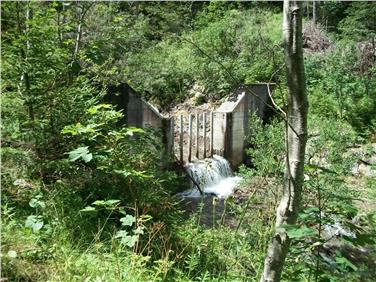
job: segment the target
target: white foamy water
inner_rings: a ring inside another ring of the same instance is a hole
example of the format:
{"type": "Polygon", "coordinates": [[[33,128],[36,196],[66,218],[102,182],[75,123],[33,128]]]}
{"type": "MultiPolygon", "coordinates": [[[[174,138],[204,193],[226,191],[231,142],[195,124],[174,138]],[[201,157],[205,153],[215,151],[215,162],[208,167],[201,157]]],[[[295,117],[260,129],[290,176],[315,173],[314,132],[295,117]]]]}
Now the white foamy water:
{"type": "MultiPolygon", "coordinates": [[[[205,194],[213,194],[220,198],[225,198],[232,194],[235,188],[239,183],[241,179],[240,177],[234,176],[228,161],[225,158],[215,155],[211,158],[197,161],[193,163],[187,163],[186,168],[187,172],[190,176],[198,184],[205,194]]],[[[181,196],[187,198],[192,198],[201,197],[201,195],[195,184],[191,181],[191,189],[178,194],[181,196]]]]}

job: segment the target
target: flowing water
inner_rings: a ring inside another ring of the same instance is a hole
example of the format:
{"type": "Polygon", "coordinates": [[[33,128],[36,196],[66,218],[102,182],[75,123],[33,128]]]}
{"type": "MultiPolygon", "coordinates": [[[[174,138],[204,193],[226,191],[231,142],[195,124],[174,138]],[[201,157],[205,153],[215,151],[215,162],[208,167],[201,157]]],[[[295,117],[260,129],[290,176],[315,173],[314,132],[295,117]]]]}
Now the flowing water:
{"type": "Polygon", "coordinates": [[[232,194],[233,191],[241,179],[240,177],[234,176],[228,161],[224,158],[216,155],[211,158],[200,160],[193,163],[187,163],[186,168],[187,172],[194,181],[191,181],[191,189],[178,194],[184,198],[194,198],[201,197],[201,194],[195,183],[198,184],[205,194],[214,195],[221,199],[225,198],[232,194]]]}
{"type": "Polygon", "coordinates": [[[186,207],[189,212],[196,212],[199,208],[199,204],[203,203],[200,222],[206,225],[212,225],[216,220],[224,218],[225,208],[225,198],[231,195],[236,187],[240,183],[241,178],[234,175],[227,160],[221,156],[214,155],[213,157],[204,160],[200,160],[187,164],[185,168],[191,179],[191,188],[178,194],[178,196],[182,198],[186,204],[186,207]],[[204,195],[201,194],[196,184],[198,184],[201,189],[204,193],[204,195]],[[214,199],[215,197],[219,200],[214,199]]]}

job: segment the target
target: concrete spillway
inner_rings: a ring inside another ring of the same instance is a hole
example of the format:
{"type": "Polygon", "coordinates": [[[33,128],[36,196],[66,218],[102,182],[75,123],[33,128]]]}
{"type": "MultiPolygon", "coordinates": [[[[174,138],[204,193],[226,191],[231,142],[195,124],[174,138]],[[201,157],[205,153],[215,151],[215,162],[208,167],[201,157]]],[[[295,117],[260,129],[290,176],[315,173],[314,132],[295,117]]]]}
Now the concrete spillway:
{"type": "Polygon", "coordinates": [[[199,190],[196,186],[199,185],[204,194],[210,195],[214,195],[221,199],[227,197],[232,194],[233,191],[238,184],[241,178],[234,175],[230,167],[229,163],[225,158],[215,155],[212,158],[204,159],[192,163],[188,163],[185,167],[187,172],[192,180],[191,181],[191,188],[179,194],[181,196],[185,198],[197,198],[202,196],[199,190]]]}

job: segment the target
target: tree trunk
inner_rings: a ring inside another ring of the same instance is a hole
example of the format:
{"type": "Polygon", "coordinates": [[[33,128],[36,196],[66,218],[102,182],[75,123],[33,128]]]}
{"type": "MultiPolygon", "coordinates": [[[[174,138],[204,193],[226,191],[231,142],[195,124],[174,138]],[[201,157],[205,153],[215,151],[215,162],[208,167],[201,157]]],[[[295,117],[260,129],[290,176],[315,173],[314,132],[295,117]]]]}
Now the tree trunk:
{"type": "Polygon", "coordinates": [[[63,48],[63,38],[62,23],[61,16],[64,12],[64,5],[61,5],[61,8],[57,9],[57,27],[58,37],[59,43],[61,48],[63,48]]]}
{"type": "Polygon", "coordinates": [[[73,59],[76,60],[78,54],[82,36],[82,27],[86,13],[87,13],[93,4],[94,3],[90,3],[87,5],[83,5],[81,8],[81,12],[80,12],[78,21],[77,26],[77,31],[75,45],[73,56],[73,59]]]}
{"type": "Polygon", "coordinates": [[[313,0],[312,5],[312,20],[315,25],[316,25],[317,19],[317,0],[313,0]]]}
{"type": "Polygon", "coordinates": [[[73,59],[76,60],[78,53],[81,39],[82,33],[82,29],[83,13],[79,15],[79,18],[77,28],[76,38],[74,51],[73,55],[73,59]]]}
{"type": "MultiPolygon", "coordinates": [[[[28,101],[28,108],[30,120],[34,121],[34,116],[33,101],[32,97],[31,90],[29,75],[27,71],[24,72],[25,85],[27,93],[28,101]]],[[[25,31],[27,39],[26,44],[26,49],[25,62],[27,62],[31,46],[31,44],[29,38],[29,22],[31,18],[32,15],[28,3],[26,11],[26,26],[25,31]]]]}
{"type": "MultiPolygon", "coordinates": [[[[20,77],[20,86],[22,85],[22,80],[24,83],[25,95],[25,99],[28,110],[28,113],[30,121],[34,121],[35,117],[34,116],[33,99],[32,95],[31,90],[30,78],[27,70],[28,68],[28,58],[31,46],[29,38],[29,22],[31,18],[32,14],[28,2],[27,5],[25,15],[25,28],[26,29],[22,30],[21,18],[20,14],[21,8],[17,1],[17,27],[20,38],[24,34],[26,38],[25,50],[21,45],[20,49],[20,53],[22,58],[23,65],[24,64],[22,73],[20,77]]],[[[19,91],[22,91],[21,86],[19,91]]]]}
{"type": "Polygon", "coordinates": [[[284,189],[281,201],[277,210],[277,216],[275,229],[275,233],[269,246],[265,260],[263,274],[260,281],[280,281],[282,270],[290,244],[290,240],[283,225],[296,223],[297,218],[300,207],[304,168],[304,158],[307,135],[307,117],[308,107],[306,91],[304,68],[302,42],[302,2],[294,1],[284,0],[284,9],[283,34],[287,74],[288,94],[288,105],[287,116],[286,135],[286,163],[285,182],[284,189]]]}
{"type": "MultiPolygon", "coordinates": [[[[306,8],[306,16],[308,20],[310,17],[310,6],[309,8],[310,4],[310,1],[304,1],[306,8]]],[[[303,7],[302,8],[303,10],[303,7]]]]}

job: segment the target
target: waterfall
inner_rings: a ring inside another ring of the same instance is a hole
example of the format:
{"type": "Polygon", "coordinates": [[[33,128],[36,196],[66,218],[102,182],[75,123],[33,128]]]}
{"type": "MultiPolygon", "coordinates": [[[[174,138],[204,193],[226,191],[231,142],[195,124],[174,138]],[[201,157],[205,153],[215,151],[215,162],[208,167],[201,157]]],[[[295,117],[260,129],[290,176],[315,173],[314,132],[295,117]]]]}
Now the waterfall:
{"type": "Polygon", "coordinates": [[[204,160],[200,160],[187,164],[185,168],[187,172],[194,181],[195,182],[191,181],[191,187],[190,189],[179,194],[181,196],[185,198],[193,198],[202,197],[194,182],[198,184],[205,194],[213,194],[220,198],[225,198],[229,196],[233,191],[239,182],[241,178],[234,175],[230,167],[229,162],[225,158],[215,155],[214,154],[213,158],[209,158],[204,160]]]}

